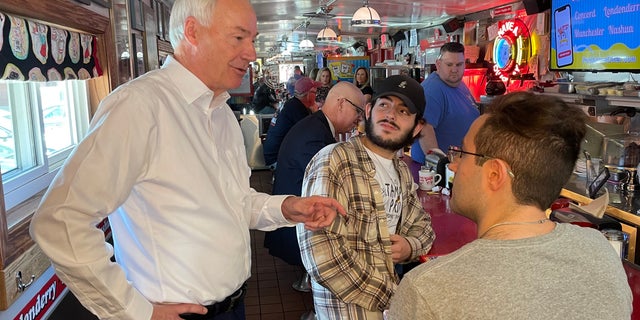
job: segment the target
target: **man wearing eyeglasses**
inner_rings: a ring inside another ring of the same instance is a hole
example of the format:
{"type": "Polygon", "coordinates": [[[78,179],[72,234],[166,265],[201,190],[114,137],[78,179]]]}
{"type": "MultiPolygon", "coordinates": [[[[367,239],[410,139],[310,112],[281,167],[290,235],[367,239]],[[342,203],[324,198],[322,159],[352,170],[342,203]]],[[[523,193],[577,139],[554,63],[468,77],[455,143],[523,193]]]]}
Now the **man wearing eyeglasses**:
{"type": "MultiPolygon", "coordinates": [[[[327,95],[323,109],[311,114],[294,125],[283,139],[278,155],[272,194],[277,195],[291,194],[300,196],[305,168],[313,156],[324,147],[336,142],[336,135],[352,131],[363,117],[364,111],[365,97],[356,86],[348,82],[339,82],[331,88],[327,95]]],[[[271,255],[282,259],[291,265],[303,267],[294,227],[286,227],[265,233],[264,244],[271,255]]],[[[294,283],[294,289],[309,292],[308,278],[305,271],[304,277],[294,283]]]]}
{"type": "Polygon", "coordinates": [[[347,217],[336,221],[328,228],[320,232],[307,232],[301,227],[297,227],[298,239],[304,265],[311,276],[315,310],[319,319],[332,319],[359,320],[382,319],[382,311],[386,309],[399,281],[394,265],[412,262],[428,252],[435,238],[431,225],[430,216],[425,213],[415,191],[413,179],[406,164],[397,157],[397,150],[404,148],[418,135],[423,125],[422,115],[425,107],[425,99],[419,83],[410,77],[398,75],[383,80],[373,98],[373,105],[367,104],[365,123],[365,135],[353,137],[348,141],[327,146],[316,154],[307,167],[301,194],[312,195],[323,195],[333,197],[347,209],[347,217]]]}
{"type": "Polygon", "coordinates": [[[479,238],[452,253],[417,267],[404,277],[391,304],[388,320],[410,319],[630,319],[632,298],[620,257],[599,231],[561,223],[557,224],[547,219],[545,211],[558,196],[573,170],[585,132],[585,115],[580,109],[568,106],[561,100],[551,97],[521,92],[502,97],[489,106],[488,111],[472,124],[461,146],[449,149],[450,167],[456,174],[450,203],[452,210],[476,222],[479,238]]]}

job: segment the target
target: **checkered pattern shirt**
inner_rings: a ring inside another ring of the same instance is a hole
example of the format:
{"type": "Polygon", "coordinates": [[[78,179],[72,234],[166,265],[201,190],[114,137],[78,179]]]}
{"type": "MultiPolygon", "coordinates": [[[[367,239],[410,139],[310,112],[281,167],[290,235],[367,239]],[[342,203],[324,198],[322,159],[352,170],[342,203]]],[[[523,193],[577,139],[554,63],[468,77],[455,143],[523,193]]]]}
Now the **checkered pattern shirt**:
{"type": "MultiPolygon", "coordinates": [[[[353,319],[382,319],[382,311],[387,308],[399,281],[391,256],[391,244],[381,187],[375,178],[375,167],[358,136],[346,142],[330,145],[321,150],[311,161],[307,167],[302,189],[302,196],[316,195],[327,196],[337,199],[347,211],[347,217],[339,217],[327,228],[314,232],[305,230],[303,224],[296,227],[304,266],[311,276],[315,308],[318,319],[340,320],[353,319]]],[[[396,233],[407,238],[412,250],[409,262],[429,251],[435,238],[429,215],[425,213],[413,187],[413,179],[406,164],[395,157],[392,163],[399,174],[404,204],[396,233]]]]}

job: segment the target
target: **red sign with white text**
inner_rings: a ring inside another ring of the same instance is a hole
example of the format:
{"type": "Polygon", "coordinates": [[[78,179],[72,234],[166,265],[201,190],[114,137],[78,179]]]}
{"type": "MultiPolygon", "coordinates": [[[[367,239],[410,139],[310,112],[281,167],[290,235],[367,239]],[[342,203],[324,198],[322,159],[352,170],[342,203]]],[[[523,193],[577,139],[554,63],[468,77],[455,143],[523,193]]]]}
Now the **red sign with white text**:
{"type": "Polygon", "coordinates": [[[40,320],[49,310],[53,306],[55,301],[60,298],[61,294],[66,287],[66,285],[54,274],[51,278],[29,302],[16,316],[13,320],[40,320]]]}
{"type": "Polygon", "coordinates": [[[492,17],[500,15],[504,15],[509,14],[513,12],[513,8],[512,5],[507,5],[509,6],[505,6],[494,9],[491,12],[492,17]]]}

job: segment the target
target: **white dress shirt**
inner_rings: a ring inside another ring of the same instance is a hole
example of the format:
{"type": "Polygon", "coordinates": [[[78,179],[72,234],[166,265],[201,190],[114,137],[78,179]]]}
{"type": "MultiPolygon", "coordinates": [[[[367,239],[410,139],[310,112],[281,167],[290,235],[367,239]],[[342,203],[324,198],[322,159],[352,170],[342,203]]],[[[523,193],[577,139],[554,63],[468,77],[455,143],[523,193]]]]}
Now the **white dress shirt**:
{"type": "Polygon", "coordinates": [[[152,312],[152,303],[197,303],[205,305],[220,301],[238,289],[250,275],[250,228],[266,230],[292,225],[283,218],[280,208],[285,196],[270,196],[251,189],[249,184],[250,170],[247,163],[240,126],[226,102],[230,96],[227,92],[215,93],[170,56],[162,69],[151,72],[120,87],[103,100],[93,120],[88,135],[78,146],[53,181],[32,221],[31,234],[46,254],[52,259],[57,273],[86,307],[103,319],[150,319],[152,312]],[[92,227],[108,215],[111,224],[117,264],[111,263],[112,247],[105,243],[102,231],[92,227]]]}

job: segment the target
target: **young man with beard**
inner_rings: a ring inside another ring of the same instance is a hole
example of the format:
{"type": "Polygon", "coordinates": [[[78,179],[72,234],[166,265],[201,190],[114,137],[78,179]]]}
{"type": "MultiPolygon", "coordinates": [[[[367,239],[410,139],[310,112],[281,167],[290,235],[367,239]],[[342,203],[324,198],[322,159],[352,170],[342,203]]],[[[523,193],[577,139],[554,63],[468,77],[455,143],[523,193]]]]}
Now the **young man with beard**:
{"type": "Polygon", "coordinates": [[[411,262],[429,251],[435,237],[431,227],[430,216],[425,213],[413,187],[414,181],[406,164],[396,157],[396,151],[410,144],[422,128],[425,99],[419,83],[407,76],[392,76],[382,82],[373,101],[366,110],[365,135],[355,137],[348,141],[328,146],[316,154],[307,167],[302,189],[304,195],[321,195],[333,197],[347,209],[347,217],[338,218],[326,229],[316,232],[307,232],[301,224],[297,228],[298,239],[304,265],[311,277],[315,308],[318,319],[382,319],[382,311],[387,308],[399,281],[394,264],[411,262]]]}

